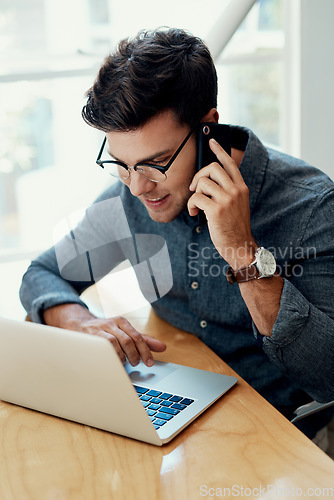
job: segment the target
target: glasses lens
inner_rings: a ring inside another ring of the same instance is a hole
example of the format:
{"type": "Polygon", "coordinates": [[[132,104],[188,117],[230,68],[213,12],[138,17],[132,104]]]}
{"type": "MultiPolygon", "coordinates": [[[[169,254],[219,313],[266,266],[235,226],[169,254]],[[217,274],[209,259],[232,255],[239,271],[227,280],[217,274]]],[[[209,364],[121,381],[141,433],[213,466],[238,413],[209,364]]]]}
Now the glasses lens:
{"type": "Polygon", "coordinates": [[[114,177],[122,179],[128,179],[131,172],[121,165],[116,163],[112,163],[106,162],[102,164],[105,171],[105,172],[114,177]]]}
{"type": "MultiPolygon", "coordinates": [[[[107,161],[102,163],[105,172],[114,177],[119,179],[126,180],[130,178],[131,169],[126,168],[121,164],[116,163],[118,162],[112,163],[107,161]]],[[[162,182],[166,180],[166,174],[160,171],[156,168],[145,165],[137,165],[135,169],[139,174],[152,181],[157,182],[162,182]]]]}
{"type": "Polygon", "coordinates": [[[147,166],[148,165],[137,165],[136,167],[136,171],[148,179],[155,182],[162,182],[166,180],[166,173],[162,172],[156,168],[147,166]]]}

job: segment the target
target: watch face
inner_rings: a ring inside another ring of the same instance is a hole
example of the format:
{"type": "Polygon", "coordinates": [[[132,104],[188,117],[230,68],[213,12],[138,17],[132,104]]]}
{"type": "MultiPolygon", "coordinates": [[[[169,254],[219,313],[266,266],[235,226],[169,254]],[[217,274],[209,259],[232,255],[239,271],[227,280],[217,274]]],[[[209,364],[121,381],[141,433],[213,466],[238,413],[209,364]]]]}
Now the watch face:
{"type": "Polygon", "coordinates": [[[275,259],[273,255],[270,251],[263,248],[262,248],[259,253],[257,260],[257,266],[259,270],[261,275],[267,276],[271,276],[275,273],[276,269],[276,263],[275,259]]]}

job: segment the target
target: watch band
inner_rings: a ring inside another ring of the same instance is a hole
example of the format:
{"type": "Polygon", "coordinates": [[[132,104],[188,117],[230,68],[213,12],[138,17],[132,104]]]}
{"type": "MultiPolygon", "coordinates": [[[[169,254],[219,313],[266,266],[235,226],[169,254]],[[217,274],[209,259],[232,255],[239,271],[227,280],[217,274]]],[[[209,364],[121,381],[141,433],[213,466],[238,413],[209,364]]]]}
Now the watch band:
{"type": "Polygon", "coordinates": [[[229,267],[226,274],[227,280],[230,284],[246,282],[255,279],[266,278],[270,278],[275,274],[276,270],[276,261],[274,255],[268,250],[263,247],[258,247],[255,252],[254,259],[249,266],[237,270],[233,270],[232,267],[229,267]]]}
{"type": "Polygon", "coordinates": [[[234,284],[235,282],[240,283],[250,281],[250,280],[259,278],[259,273],[255,263],[253,263],[247,267],[242,268],[238,270],[233,270],[232,267],[229,267],[226,273],[226,277],[229,284],[234,284]]]}

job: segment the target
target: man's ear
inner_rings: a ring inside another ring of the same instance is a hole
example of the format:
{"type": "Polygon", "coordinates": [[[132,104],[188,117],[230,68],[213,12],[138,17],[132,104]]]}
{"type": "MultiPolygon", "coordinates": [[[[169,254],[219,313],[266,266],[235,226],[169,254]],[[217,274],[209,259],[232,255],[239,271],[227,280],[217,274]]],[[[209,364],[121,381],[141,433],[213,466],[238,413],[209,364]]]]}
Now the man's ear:
{"type": "Polygon", "coordinates": [[[201,122],[213,122],[218,123],[219,118],[219,114],[216,108],[211,108],[209,112],[201,119],[201,122]]]}

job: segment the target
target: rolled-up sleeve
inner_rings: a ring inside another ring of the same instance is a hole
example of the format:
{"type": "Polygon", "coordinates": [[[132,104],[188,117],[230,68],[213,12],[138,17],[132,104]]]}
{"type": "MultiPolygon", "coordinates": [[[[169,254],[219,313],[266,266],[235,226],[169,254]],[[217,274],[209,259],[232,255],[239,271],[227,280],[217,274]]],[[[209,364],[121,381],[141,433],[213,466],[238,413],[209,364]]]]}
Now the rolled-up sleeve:
{"type": "MultiPolygon", "coordinates": [[[[285,374],[306,391],[317,401],[324,402],[334,399],[334,364],[333,360],[334,344],[334,320],[311,304],[288,280],[284,280],[280,309],[270,337],[263,337],[263,350],[267,355],[281,370],[285,374]]],[[[259,335],[255,325],[253,324],[255,336],[259,335]]]]}
{"type": "Polygon", "coordinates": [[[270,336],[262,337],[253,323],[253,332],[258,339],[262,338],[262,348],[272,362],[279,366],[282,371],[316,400],[320,402],[326,402],[334,399],[334,303],[333,299],[334,283],[334,193],[332,192],[323,195],[319,200],[308,221],[307,227],[303,228],[303,232],[299,247],[300,261],[292,267],[292,272],[289,279],[284,279],[284,283],[278,315],[270,336]]]}
{"type": "Polygon", "coordinates": [[[23,277],[20,289],[20,299],[30,318],[34,322],[43,323],[43,313],[45,309],[67,303],[76,303],[86,307],[84,302],[80,299],[80,295],[83,290],[92,284],[91,282],[77,284],[68,282],[61,277],[54,249],[52,248],[44,253],[32,262],[23,277]]]}

